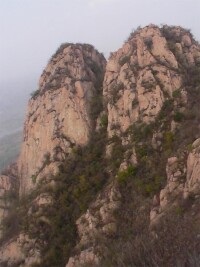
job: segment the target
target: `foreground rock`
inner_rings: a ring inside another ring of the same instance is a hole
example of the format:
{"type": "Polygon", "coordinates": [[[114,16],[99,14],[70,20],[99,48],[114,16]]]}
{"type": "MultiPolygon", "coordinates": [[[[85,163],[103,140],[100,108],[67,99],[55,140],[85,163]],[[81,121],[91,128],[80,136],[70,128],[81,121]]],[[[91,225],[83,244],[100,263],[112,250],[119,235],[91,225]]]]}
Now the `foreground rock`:
{"type": "Polygon", "coordinates": [[[121,195],[117,185],[112,183],[99,195],[95,201],[89,208],[86,213],[81,216],[76,223],[80,240],[75,249],[80,252],[75,256],[70,258],[68,263],[65,267],[77,267],[86,264],[91,264],[95,266],[101,263],[101,256],[102,247],[107,238],[113,238],[117,233],[117,223],[114,214],[116,212],[120,209],[121,203],[121,195]]]}

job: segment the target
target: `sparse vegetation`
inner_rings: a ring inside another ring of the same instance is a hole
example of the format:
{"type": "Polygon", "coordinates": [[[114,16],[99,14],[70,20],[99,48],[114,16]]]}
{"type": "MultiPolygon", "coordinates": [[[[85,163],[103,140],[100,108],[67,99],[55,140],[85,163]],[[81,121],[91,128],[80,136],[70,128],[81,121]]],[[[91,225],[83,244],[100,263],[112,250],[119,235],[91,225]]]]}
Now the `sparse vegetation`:
{"type": "Polygon", "coordinates": [[[38,89],[36,90],[31,93],[31,97],[34,99],[39,95],[40,91],[40,89],[38,89]]]}
{"type": "Polygon", "coordinates": [[[181,122],[184,118],[184,114],[182,112],[178,111],[176,111],[173,117],[174,121],[177,122],[181,122]]]}
{"type": "Polygon", "coordinates": [[[100,119],[100,126],[103,127],[107,127],[108,123],[108,115],[107,114],[103,114],[100,119]]]}
{"type": "Polygon", "coordinates": [[[120,91],[124,89],[124,85],[121,81],[120,83],[114,83],[111,85],[110,92],[110,96],[111,96],[109,100],[109,102],[113,105],[115,105],[118,100],[119,100],[120,96],[120,91]]]}
{"type": "Polygon", "coordinates": [[[132,266],[131,267],[147,266],[152,267],[162,266],[169,267],[181,267],[186,266],[195,267],[199,266],[200,261],[199,252],[199,242],[196,233],[195,226],[188,217],[186,220],[180,219],[180,215],[173,212],[167,217],[164,217],[161,221],[158,229],[157,230],[158,235],[156,238],[153,233],[148,231],[148,220],[147,209],[146,212],[139,211],[136,206],[134,211],[125,217],[124,212],[120,217],[120,222],[123,222],[124,228],[120,227],[119,235],[117,239],[106,244],[107,249],[108,251],[103,261],[99,266],[110,267],[116,266],[117,267],[125,266],[124,267],[132,266]]]}
{"type": "Polygon", "coordinates": [[[124,56],[122,56],[119,61],[119,64],[122,66],[126,63],[130,62],[130,56],[126,55],[124,56]]]}
{"type": "Polygon", "coordinates": [[[125,170],[118,172],[117,177],[118,182],[123,185],[125,185],[127,183],[127,179],[132,177],[133,179],[133,177],[136,173],[137,172],[137,168],[135,166],[129,165],[126,170],[125,170]]]}
{"type": "Polygon", "coordinates": [[[106,173],[106,165],[103,159],[106,135],[104,130],[95,135],[92,139],[89,145],[84,148],[79,150],[72,158],[67,160],[61,167],[60,172],[54,179],[56,182],[56,186],[45,190],[53,199],[53,204],[41,212],[45,216],[50,223],[49,224],[44,222],[41,225],[40,218],[36,219],[37,209],[28,219],[27,230],[31,238],[36,237],[40,239],[41,244],[47,244],[41,246],[42,256],[43,254],[41,266],[58,266],[60,267],[65,265],[73,247],[74,247],[76,238],[76,231],[75,222],[83,212],[87,209],[88,205],[95,197],[97,193],[104,185],[108,176],[106,173]]]}
{"type": "MultiPolygon", "coordinates": [[[[64,267],[72,253],[78,239],[76,225],[76,220],[85,212],[98,195],[111,181],[117,184],[120,194],[121,207],[113,215],[117,223],[117,233],[111,237],[99,238],[93,245],[102,245],[106,249],[99,267],[196,267],[200,265],[200,258],[199,225],[191,219],[192,214],[190,210],[192,206],[198,199],[191,193],[186,200],[177,194],[175,205],[170,206],[160,219],[160,223],[149,226],[150,222],[149,214],[152,207],[152,196],[158,197],[160,191],[166,184],[167,180],[166,167],[169,157],[178,157],[177,166],[186,166],[187,153],[193,150],[192,143],[199,135],[200,115],[199,111],[200,95],[200,66],[188,67],[184,56],[180,56],[176,43],[181,43],[182,34],[177,34],[173,27],[163,26],[162,33],[167,40],[168,47],[176,57],[180,67],[178,71],[184,81],[181,88],[171,93],[164,92],[164,86],[156,79],[143,80],[141,85],[150,92],[159,83],[165,99],[160,111],[154,121],[143,122],[142,116],[123,133],[121,124],[117,123],[108,126],[115,134],[109,140],[107,137],[108,115],[103,106],[102,88],[103,74],[98,65],[86,57],[90,70],[95,77],[95,93],[90,98],[88,111],[92,124],[89,144],[83,147],[74,144],[63,134],[57,136],[71,144],[71,155],[66,154],[66,160],[60,164],[58,174],[49,178],[45,177],[37,184],[37,176],[52,160],[50,152],[44,153],[44,159],[38,172],[30,177],[36,188],[30,195],[15,204],[3,222],[4,237],[2,243],[23,230],[31,239],[36,239],[35,244],[40,249],[42,256],[42,262],[33,266],[38,267],[48,266],[57,267],[64,267]],[[38,205],[36,199],[44,193],[53,200],[43,206],[38,205]],[[183,103],[181,96],[185,89],[187,93],[187,101],[183,103]],[[100,126],[97,132],[94,131],[97,118],[100,126]],[[112,148],[108,157],[105,152],[109,145],[112,148]]],[[[115,105],[124,89],[126,84],[118,81],[110,80],[109,103],[115,105]]],[[[130,62],[130,55],[125,55],[118,61],[121,66],[130,62]]],[[[148,49],[152,50],[153,40],[149,37],[143,41],[148,49]]],[[[56,53],[56,57],[62,51],[71,44],[63,44],[56,53]]],[[[134,72],[138,72],[139,66],[136,64],[129,67],[134,72]]],[[[182,173],[178,179],[182,182],[186,180],[186,173],[182,173]]],[[[138,105],[137,93],[135,98],[132,102],[132,108],[138,105]]],[[[132,39],[138,34],[138,30],[128,38],[132,39]]],[[[58,152],[62,149],[58,144],[54,151],[58,152]]],[[[159,213],[161,209],[157,209],[161,203],[159,198],[156,208],[159,213]]],[[[40,93],[36,91],[31,97],[35,98],[40,93]]],[[[157,75],[159,71],[153,70],[153,76],[157,75]]],[[[90,46],[86,45],[86,49],[90,50],[90,46]]],[[[63,74],[60,69],[58,74],[63,74]]],[[[46,84],[52,88],[52,84],[46,84]]],[[[146,66],[150,69],[154,67],[146,66]]]]}
{"type": "Polygon", "coordinates": [[[178,89],[174,91],[172,95],[174,98],[178,98],[181,97],[181,93],[180,89],[178,89]]]}
{"type": "Polygon", "coordinates": [[[149,38],[145,38],[144,41],[145,44],[150,51],[152,48],[153,42],[151,37],[147,37],[149,38]]]}

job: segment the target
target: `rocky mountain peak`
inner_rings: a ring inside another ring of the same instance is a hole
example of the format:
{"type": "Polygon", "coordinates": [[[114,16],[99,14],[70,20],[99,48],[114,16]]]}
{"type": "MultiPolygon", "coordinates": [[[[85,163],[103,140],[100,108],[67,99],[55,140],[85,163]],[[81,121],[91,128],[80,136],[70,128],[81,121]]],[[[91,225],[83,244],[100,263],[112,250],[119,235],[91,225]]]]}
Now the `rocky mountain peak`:
{"type": "Polygon", "coordinates": [[[33,93],[29,103],[24,132],[24,140],[17,166],[13,166],[7,173],[0,177],[0,191],[2,211],[0,216],[7,218],[2,224],[3,242],[0,248],[0,263],[22,267],[34,265],[62,267],[99,266],[175,266],[199,266],[200,178],[200,117],[199,113],[200,91],[200,45],[194,39],[189,31],[177,26],[162,26],[150,25],[133,32],[119,50],[111,54],[108,61],[89,44],[63,44],[52,57],[40,78],[39,89],[33,93]],[[14,201],[5,202],[10,193],[17,190],[19,177],[20,194],[26,202],[13,205],[14,201]],[[12,225],[13,215],[18,219],[20,227],[16,228],[12,225]],[[12,185],[11,178],[15,181],[12,185]],[[9,229],[13,230],[12,236],[9,229]]]}
{"type": "Polygon", "coordinates": [[[50,60],[41,77],[39,83],[39,89],[34,92],[29,102],[24,131],[24,141],[18,162],[19,175],[21,180],[21,193],[27,193],[30,188],[34,188],[38,181],[49,173],[54,174],[58,171],[59,162],[62,162],[75,146],[87,144],[94,125],[97,114],[102,105],[101,100],[98,96],[102,93],[102,84],[106,62],[105,58],[90,45],[84,44],[63,44],[50,60]]]}
{"type": "Polygon", "coordinates": [[[62,44],[55,54],[53,55],[43,73],[41,76],[39,83],[39,90],[42,92],[52,88],[59,88],[63,86],[77,82],[87,82],[91,81],[95,83],[98,79],[102,79],[102,66],[105,65],[105,60],[103,56],[99,54],[98,50],[95,50],[93,46],[88,44],[75,44],[65,43],[67,44],[62,44]]]}
{"type": "Polygon", "coordinates": [[[139,120],[146,123],[154,121],[156,117],[161,110],[165,101],[172,98],[174,93],[180,91],[180,97],[179,101],[187,102],[187,95],[184,83],[184,73],[181,73],[180,69],[187,69],[199,63],[200,57],[200,52],[198,44],[194,41],[189,31],[185,30],[180,27],[174,27],[164,26],[160,28],[154,25],[151,25],[141,29],[140,28],[133,32],[128,39],[120,49],[111,55],[107,65],[104,81],[104,95],[108,104],[108,131],[110,136],[117,132],[125,132],[131,124],[139,120]]]}

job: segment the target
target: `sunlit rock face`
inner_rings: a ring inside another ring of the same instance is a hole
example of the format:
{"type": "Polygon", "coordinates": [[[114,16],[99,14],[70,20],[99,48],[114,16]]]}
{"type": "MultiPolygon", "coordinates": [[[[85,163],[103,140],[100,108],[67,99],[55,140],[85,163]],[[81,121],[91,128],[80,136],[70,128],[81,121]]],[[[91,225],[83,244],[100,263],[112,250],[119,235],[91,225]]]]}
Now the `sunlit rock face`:
{"type": "Polygon", "coordinates": [[[26,194],[37,184],[42,177],[55,174],[58,170],[59,163],[70,153],[74,146],[87,144],[92,128],[93,122],[90,115],[91,111],[91,102],[100,88],[106,62],[102,54],[98,53],[91,45],[73,44],[66,44],[61,46],[54,56],[52,57],[40,78],[39,89],[33,93],[32,97],[29,101],[24,130],[24,140],[18,162],[18,167],[20,179],[20,194],[26,194]]]}
{"type": "Polygon", "coordinates": [[[199,46],[192,41],[190,33],[186,32],[180,27],[163,27],[162,29],[153,25],[135,31],[120,49],[111,55],[107,63],[104,81],[104,96],[107,102],[108,116],[108,134],[111,136],[116,133],[124,132],[133,123],[139,120],[146,123],[153,122],[161,109],[165,100],[170,99],[175,91],[180,90],[183,101],[187,102],[187,95],[183,83],[183,76],[180,72],[180,67],[177,58],[182,58],[186,67],[193,66],[200,58],[200,53],[199,46]],[[177,41],[175,45],[169,42],[167,33],[176,37],[177,41]]]}

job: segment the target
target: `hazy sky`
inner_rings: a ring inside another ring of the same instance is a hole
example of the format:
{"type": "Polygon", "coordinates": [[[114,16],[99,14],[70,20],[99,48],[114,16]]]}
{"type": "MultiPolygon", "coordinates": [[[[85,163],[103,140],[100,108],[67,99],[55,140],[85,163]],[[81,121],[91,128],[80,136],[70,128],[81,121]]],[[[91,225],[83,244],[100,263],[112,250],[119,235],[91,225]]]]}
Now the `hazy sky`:
{"type": "Polygon", "coordinates": [[[93,44],[98,50],[108,56],[111,51],[114,51],[120,47],[133,29],[140,25],[144,26],[150,23],[159,24],[179,25],[191,29],[197,40],[200,40],[200,0],[0,0],[0,83],[12,83],[15,88],[15,82],[32,81],[32,87],[30,91],[36,89],[39,76],[51,56],[62,42],[84,42],[93,44]]]}

